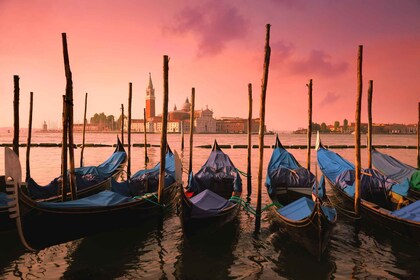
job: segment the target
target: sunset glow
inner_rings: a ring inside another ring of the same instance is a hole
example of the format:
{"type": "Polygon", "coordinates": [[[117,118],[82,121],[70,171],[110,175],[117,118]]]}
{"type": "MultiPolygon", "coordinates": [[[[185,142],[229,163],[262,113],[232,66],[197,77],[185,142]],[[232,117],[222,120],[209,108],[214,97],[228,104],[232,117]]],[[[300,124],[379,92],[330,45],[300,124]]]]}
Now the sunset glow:
{"type": "Polygon", "coordinates": [[[129,82],[133,82],[133,118],[142,118],[150,71],[156,91],[156,113],[161,114],[163,85],[163,55],[169,55],[169,108],[180,106],[191,93],[192,86],[196,89],[196,109],[208,108],[213,110],[215,118],[236,116],[246,118],[248,107],[248,82],[253,84],[254,117],[258,117],[264,52],[265,24],[271,24],[271,45],[272,51],[267,94],[266,125],[269,130],[288,131],[307,126],[307,82],[313,78],[313,121],[331,123],[345,119],[353,122],[356,96],[356,65],[358,45],[364,45],[363,74],[363,106],[362,121],[367,121],[366,96],[368,81],[374,81],[373,122],[378,123],[417,123],[417,103],[420,99],[420,1],[373,0],[339,1],[268,0],[264,1],[228,1],[158,0],[154,1],[70,0],[0,0],[0,128],[13,126],[13,75],[20,75],[20,127],[27,127],[29,107],[29,92],[34,92],[34,107],[33,126],[40,129],[44,120],[52,126],[59,126],[62,112],[62,98],[66,85],[62,50],[61,33],[66,33],[67,37],[74,89],[74,123],[82,123],[85,91],[89,93],[88,118],[97,113],[119,115],[120,104],[127,104],[129,82]]]}

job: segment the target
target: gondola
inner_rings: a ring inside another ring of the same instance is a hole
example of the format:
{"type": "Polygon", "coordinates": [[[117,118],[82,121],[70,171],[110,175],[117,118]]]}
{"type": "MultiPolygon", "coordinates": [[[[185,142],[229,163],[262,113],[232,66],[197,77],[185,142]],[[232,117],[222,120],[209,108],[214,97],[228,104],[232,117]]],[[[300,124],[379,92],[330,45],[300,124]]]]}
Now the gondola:
{"type": "MultiPolygon", "coordinates": [[[[140,195],[131,195],[120,186],[114,185],[112,190],[105,190],[84,198],[71,201],[59,202],[44,201],[40,202],[32,199],[20,188],[21,182],[21,173],[19,159],[11,149],[5,147],[5,155],[7,186],[10,196],[13,200],[9,209],[11,218],[15,219],[21,241],[29,250],[36,250],[86,236],[101,231],[109,231],[120,227],[141,226],[142,219],[148,218],[162,214],[162,209],[172,207],[177,200],[178,188],[180,186],[181,164],[177,153],[168,152],[166,156],[166,178],[171,177],[171,185],[164,188],[161,204],[157,201],[157,192],[144,192],[140,195]]],[[[137,178],[133,175],[132,182],[137,178]]]]}
{"type": "MultiPolygon", "coordinates": [[[[420,242],[420,201],[411,200],[403,195],[407,188],[407,186],[402,185],[387,177],[378,171],[373,169],[363,169],[360,183],[361,187],[360,194],[360,216],[362,221],[373,222],[379,226],[387,228],[391,232],[399,234],[403,237],[415,241],[419,246],[420,242]]],[[[355,179],[355,168],[353,164],[343,158],[338,154],[323,147],[318,135],[316,144],[318,165],[335,193],[341,198],[342,203],[341,208],[350,210],[354,209],[355,179]]]]}
{"type": "MultiPolygon", "coordinates": [[[[116,148],[111,156],[105,161],[97,166],[90,166],[75,168],[76,185],[77,197],[80,198],[86,197],[101,191],[109,187],[111,177],[117,178],[124,169],[127,159],[127,154],[119,138],[117,138],[117,143],[116,148]]],[[[62,177],[60,176],[52,180],[48,185],[42,186],[38,184],[30,177],[26,183],[26,187],[23,187],[23,191],[25,191],[28,196],[35,200],[42,201],[52,201],[61,199],[61,187],[62,177]]],[[[70,197],[70,193],[67,193],[67,197],[70,197]]],[[[67,185],[67,189],[69,192],[69,188],[67,185]]]]}
{"type": "Polygon", "coordinates": [[[9,217],[8,207],[8,203],[10,200],[7,195],[6,192],[6,187],[5,178],[4,176],[0,176],[0,231],[5,230],[7,230],[13,228],[14,222],[9,217]]]}
{"type": "Polygon", "coordinates": [[[382,173],[396,181],[401,184],[410,184],[409,195],[416,199],[420,199],[420,171],[414,167],[404,163],[393,157],[389,155],[382,153],[375,149],[372,149],[372,160],[373,166],[377,169],[382,173]]]}
{"type": "Polygon", "coordinates": [[[242,192],[242,181],[238,171],[227,154],[222,151],[216,141],[215,141],[211,152],[207,161],[195,175],[190,174],[188,185],[185,190],[181,190],[181,221],[185,233],[188,234],[206,231],[207,232],[215,232],[221,227],[233,221],[237,215],[240,205],[240,200],[242,192]]]}
{"type": "Polygon", "coordinates": [[[276,137],[276,143],[267,170],[266,183],[267,191],[272,202],[272,207],[270,207],[270,216],[274,223],[278,225],[281,232],[289,236],[291,240],[299,244],[318,259],[320,259],[328,244],[331,232],[337,220],[337,214],[334,207],[329,204],[322,183],[318,186],[315,176],[307,169],[301,166],[293,156],[282,145],[278,137],[276,137]]]}

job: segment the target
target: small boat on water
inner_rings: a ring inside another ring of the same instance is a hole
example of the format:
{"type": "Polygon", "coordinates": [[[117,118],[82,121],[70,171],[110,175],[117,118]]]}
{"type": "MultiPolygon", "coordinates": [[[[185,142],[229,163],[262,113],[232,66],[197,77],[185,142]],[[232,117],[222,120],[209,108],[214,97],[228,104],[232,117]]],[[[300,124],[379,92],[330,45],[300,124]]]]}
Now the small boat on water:
{"type": "MultiPolygon", "coordinates": [[[[124,169],[127,159],[127,154],[119,138],[117,138],[116,148],[111,156],[104,162],[96,166],[90,166],[75,168],[77,198],[82,198],[96,193],[109,187],[109,184],[112,177],[117,178],[124,169]]],[[[30,197],[35,200],[44,201],[52,201],[61,199],[62,176],[58,176],[52,180],[49,184],[42,186],[38,184],[30,177],[23,190],[30,197]]],[[[70,193],[68,192],[66,197],[70,197],[70,193]]],[[[67,190],[69,191],[69,186],[67,186],[67,190]]]]}
{"type": "MultiPolygon", "coordinates": [[[[408,185],[399,184],[390,178],[373,169],[363,169],[360,182],[361,186],[360,195],[360,214],[361,218],[367,221],[372,221],[379,225],[388,229],[392,232],[400,234],[403,237],[413,240],[420,245],[420,200],[415,201],[403,195],[408,189],[408,185]]],[[[351,210],[354,209],[355,183],[355,166],[351,163],[343,158],[338,154],[323,147],[318,135],[317,143],[316,147],[317,151],[317,158],[319,167],[334,191],[342,200],[342,208],[351,210]]]]}
{"type": "Polygon", "coordinates": [[[279,225],[281,232],[289,236],[291,240],[299,244],[319,260],[325,250],[329,241],[331,232],[337,220],[337,214],[334,207],[329,204],[322,183],[318,186],[316,182],[316,177],[307,169],[301,166],[293,156],[282,145],[278,137],[276,137],[276,143],[267,170],[266,183],[267,191],[273,204],[270,208],[270,217],[275,223],[279,225]]]}
{"type": "Polygon", "coordinates": [[[375,168],[385,175],[392,179],[401,184],[410,184],[409,195],[416,199],[420,199],[420,170],[410,165],[406,164],[391,156],[384,153],[382,153],[375,149],[372,149],[372,162],[375,168]]]}
{"type": "Polygon", "coordinates": [[[242,192],[242,181],[238,171],[227,154],[222,151],[216,141],[215,141],[211,152],[207,161],[195,175],[190,174],[187,189],[181,191],[181,221],[184,229],[187,233],[197,231],[214,231],[228,223],[232,222],[236,217],[240,207],[240,200],[242,192]]]}
{"type": "Polygon", "coordinates": [[[21,172],[19,159],[11,149],[5,148],[5,165],[8,192],[11,199],[9,211],[11,217],[15,219],[19,235],[22,242],[29,250],[36,250],[83,237],[98,232],[112,230],[120,227],[141,226],[141,220],[162,214],[162,209],[174,206],[180,185],[182,180],[178,177],[181,173],[181,163],[177,153],[168,152],[166,156],[166,181],[171,184],[164,187],[161,205],[158,201],[156,187],[149,183],[154,180],[157,167],[145,172],[140,172],[131,178],[131,181],[124,186],[113,184],[112,190],[105,190],[89,196],[75,200],[62,202],[54,201],[37,201],[28,196],[21,188],[21,172]],[[146,191],[137,190],[137,196],[130,193],[135,189],[144,187],[143,182],[147,184],[146,191]]]}

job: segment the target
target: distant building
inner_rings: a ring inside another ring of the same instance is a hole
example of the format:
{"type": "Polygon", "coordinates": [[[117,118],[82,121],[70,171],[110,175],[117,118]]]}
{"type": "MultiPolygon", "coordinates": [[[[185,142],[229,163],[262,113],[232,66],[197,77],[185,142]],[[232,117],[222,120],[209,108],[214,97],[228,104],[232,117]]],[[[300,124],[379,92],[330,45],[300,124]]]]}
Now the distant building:
{"type": "MultiPolygon", "coordinates": [[[[247,119],[237,118],[222,118],[217,120],[213,116],[213,111],[206,106],[206,109],[196,110],[194,112],[194,133],[247,133],[247,129],[248,123],[247,119]]],[[[191,105],[187,97],[184,103],[179,110],[175,104],[173,110],[168,112],[167,132],[172,133],[179,133],[182,131],[189,134],[190,126],[190,115],[191,105]]],[[[155,116],[155,92],[152,81],[151,75],[149,72],[149,83],[146,89],[146,102],[145,106],[146,118],[146,131],[158,133],[162,131],[162,115],[155,116]]],[[[131,131],[136,132],[144,132],[144,120],[140,119],[132,119],[131,124],[131,131]]],[[[252,133],[258,133],[259,127],[259,119],[252,119],[252,133]]],[[[127,122],[125,122],[125,130],[127,130],[128,126],[127,122]]]]}

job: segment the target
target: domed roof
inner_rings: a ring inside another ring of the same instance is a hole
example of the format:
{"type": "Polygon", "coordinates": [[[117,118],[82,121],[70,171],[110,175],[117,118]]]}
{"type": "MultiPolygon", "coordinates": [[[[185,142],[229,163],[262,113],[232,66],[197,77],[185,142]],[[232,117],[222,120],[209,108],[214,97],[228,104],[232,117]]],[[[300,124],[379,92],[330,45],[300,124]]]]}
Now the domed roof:
{"type": "Polygon", "coordinates": [[[183,105],[182,104],[181,110],[184,111],[189,112],[190,110],[190,105],[188,97],[183,105]]]}

